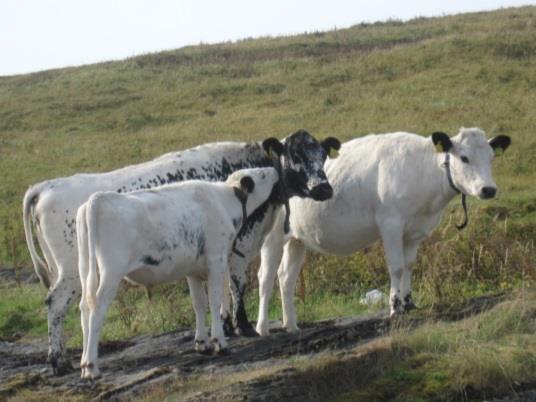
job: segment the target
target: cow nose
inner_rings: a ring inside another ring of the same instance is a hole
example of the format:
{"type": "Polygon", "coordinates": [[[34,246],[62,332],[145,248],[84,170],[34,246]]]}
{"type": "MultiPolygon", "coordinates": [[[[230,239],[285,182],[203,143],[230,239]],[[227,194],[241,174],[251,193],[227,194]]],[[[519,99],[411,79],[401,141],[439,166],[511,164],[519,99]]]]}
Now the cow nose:
{"type": "Polygon", "coordinates": [[[496,188],[494,187],[490,187],[486,186],[488,187],[483,187],[481,191],[481,198],[484,199],[489,199],[494,197],[496,193],[496,188]]]}
{"type": "Polygon", "coordinates": [[[317,201],[323,201],[329,199],[333,196],[333,190],[330,184],[326,183],[323,183],[316,186],[312,189],[310,193],[312,198],[317,201]]]}

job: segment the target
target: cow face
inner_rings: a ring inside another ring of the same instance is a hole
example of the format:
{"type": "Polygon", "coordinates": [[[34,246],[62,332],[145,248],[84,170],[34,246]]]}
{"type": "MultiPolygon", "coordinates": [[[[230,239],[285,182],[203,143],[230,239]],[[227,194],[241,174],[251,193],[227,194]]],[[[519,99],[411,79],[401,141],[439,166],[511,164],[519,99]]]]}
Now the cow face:
{"type": "Polygon", "coordinates": [[[276,169],[271,167],[264,168],[258,168],[244,169],[234,172],[226,181],[237,187],[239,187],[242,192],[247,195],[247,199],[246,208],[249,215],[268,199],[279,179],[276,169]]]}
{"type": "Polygon", "coordinates": [[[283,144],[273,138],[263,142],[263,146],[268,153],[276,153],[279,157],[282,169],[282,178],[288,194],[311,198],[318,201],[323,201],[331,198],[333,194],[333,190],[327,179],[323,166],[328,155],[333,158],[340,147],[340,141],[334,137],[330,137],[319,143],[314,137],[304,130],[300,130],[284,139],[283,144]],[[277,141],[280,145],[276,145],[273,141],[277,141]]]}
{"type": "Polygon", "coordinates": [[[497,187],[492,177],[491,168],[491,163],[495,155],[507,149],[511,142],[510,137],[502,135],[493,138],[488,141],[483,131],[477,128],[462,128],[457,136],[450,138],[445,133],[434,133],[432,139],[439,152],[448,152],[452,155],[450,159],[450,166],[453,183],[462,193],[484,199],[493,198],[497,191],[497,187]]]}

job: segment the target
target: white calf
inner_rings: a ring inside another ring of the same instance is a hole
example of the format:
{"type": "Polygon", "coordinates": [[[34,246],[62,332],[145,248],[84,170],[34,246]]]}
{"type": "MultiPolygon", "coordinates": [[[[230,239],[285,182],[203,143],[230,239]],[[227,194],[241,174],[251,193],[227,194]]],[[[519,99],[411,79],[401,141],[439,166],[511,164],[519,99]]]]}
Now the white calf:
{"type": "Polygon", "coordinates": [[[291,199],[290,233],[285,237],[278,223],[263,245],[259,282],[260,302],[257,332],[265,336],[268,332],[268,307],[276,272],[279,278],[283,307],[283,323],[288,331],[298,330],[293,299],[295,283],[304,258],[306,247],[325,254],[349,255],[379,239],[383,240],[386,260],[391,280],[390,301],[392,314],[405,311],[414,307],[411,297],[411,272],[418,246],[439,223],[442,211],[457,194],[470,195],[483,199],[495,197],[496,185],[491,176],[491,163],[495,152],[507,149],[511,138],[502,135],[487,141],[484,132],[477,128],[463,129],[451,139],[445,133],[434,133],[431,139],[404,132],[381,135],[371,135],[343,143],[339,158],[326,161],[325,170],[334,191],[334,198],[322,203],[296,198],[291,199]]]}
{"type": "Polygon", "coordinates": [[[208,277],[209,300],[212,319],[211,335],[214,348],[217,352],[222,351],[226,346],[219,309],[222,301],[224,275],[228,275],[228,258],[237,234],[249,215],[268,199],[278,179],[278,173],[273,167],[240,170],[232,174],[225,183],[213,183],[201,181],[188,181],[150,190],[120,194],[116,192],[96,192],[79,208],[76,219],[79,254],[79,271],[82,290],[82,299],[80,304],[83,335],[83,352],[81,360],[82,378],[95,378],[100,374],[97,365],[97,349],[99,336],[105,314],[117,291],[120,281],[124,277],[133,282],[148,286],[188,276],[196,317],[196,349],[207,350],[208,339],[204,321],[205,313],[205,295],[201,282],[202,277],[208,277]]]}

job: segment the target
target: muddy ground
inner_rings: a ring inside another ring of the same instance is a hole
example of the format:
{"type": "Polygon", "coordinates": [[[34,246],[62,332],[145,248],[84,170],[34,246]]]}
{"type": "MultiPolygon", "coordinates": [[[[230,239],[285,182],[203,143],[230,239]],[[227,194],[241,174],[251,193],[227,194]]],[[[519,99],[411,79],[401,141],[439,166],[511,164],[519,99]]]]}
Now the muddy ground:
{"type": "MultiPolygon", "coordinates": [[[[149,387],[175,380],[186,380],[207,374],[238,373],[267,368],[276,367],[293,356],[317,356],[323,353],[335,353],[372,341],[386,333],[392,323],[385,310],[373,314],[320,321],[302,325],[302,331],[296,334],[287,334],[279,329],[280,323],[273,323],[270,337],[242,338],[231,338],[229,343],[230,353],[224,356],[207,356],[193,352],[193,330],[179,330],[151,336],[140,336],[123,341],[104,344],[100,349],[100,363],[102,378],[94,382],[82,382],[79,378],[79,370],[61,377],[53,377],[46,363],[47,347],[45,341],[27,342],[0,342],[0,400],[23,389],[29,389],[35,392],[62,395],[82,395],[88,399],[105,400],[115,399],[122,400],[142,392],[149,387]]],[[[241,381],[225,390],[200,392],[190,398],[196,400],[214,400],[222,397],[243,400],[301,400],[306,393],[292,381],[293,372],[287,369],[275,370],[270,382],[255,380],[241,381]]],[[[456,320],[482,311],[496,304],[501,296],[477,298],[453,311],[441,314],[438,318],[446,320],[456,320]]],[[[73,367],[79,366],[80,350],[69,349],[73,367]]],[[[419,318],[408,320],[404,325],[419,326],[419,318]]]]}

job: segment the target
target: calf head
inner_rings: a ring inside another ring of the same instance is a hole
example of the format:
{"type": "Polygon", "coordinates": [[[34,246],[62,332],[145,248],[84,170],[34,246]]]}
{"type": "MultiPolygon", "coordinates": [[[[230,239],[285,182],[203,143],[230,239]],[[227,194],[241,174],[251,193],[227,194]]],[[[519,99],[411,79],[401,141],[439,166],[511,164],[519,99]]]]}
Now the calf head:
{"type": "Polygon", "coordinates": [[[340,146],[340,140],[330,136],[320,143],[305,130],[300,130],[286,138],[281,142],[274,138],[269,138],[262,143],[266,152],[276,158],[281,168],[282,183],[288,196],[297,196],[311,198],[318,201],[323,201],[332,197],[333,190],[327,179],[323,166],[327,156],[335,157],[340,146]]]}
{"type": "Polygon", "coordinates": [[[228,177],[227,182],[235,187],[243,196],[243,200],[246,201],[246,207],[247,215],[249,215],[268,199],[279,179],[279,176],[275,168],[269,167],[263,168],[254,168],[238,170],[228,177]]]}
{"type": "Polygon", "coordinates": [[[510,137],[504,135],[500,135],[487,140],[483,131],[477,128],[462,128],[457,136],[451,137],[444,133],[437,132],[432,135],[432,140],[438,152],[447,153],[451,154],[450,161],[450,168],[452,181],[457,189],[464,194],[473,196],[483,199],[493,198],[497,191],[497,187],[492,177],[491,168],[491,163],[494,157],[507,149],[511,142],[510,137]]]}

